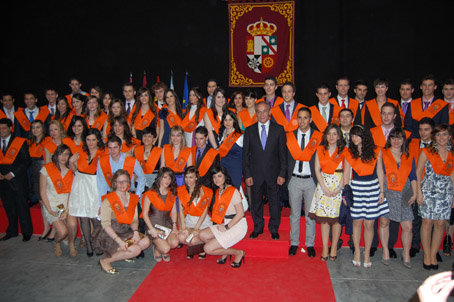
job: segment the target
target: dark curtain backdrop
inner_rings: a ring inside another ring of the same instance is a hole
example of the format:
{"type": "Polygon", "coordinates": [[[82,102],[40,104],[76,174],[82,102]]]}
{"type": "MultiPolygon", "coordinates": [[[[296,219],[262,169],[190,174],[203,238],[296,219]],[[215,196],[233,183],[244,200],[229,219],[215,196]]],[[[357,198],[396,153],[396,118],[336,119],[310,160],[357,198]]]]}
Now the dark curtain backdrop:
{"type": "MultiPolygon", "coordinates": [[[[227,2],[219,0],[191,1],[168,0],[164,1],[146,0],[130,1],[36,1],[32,2],[10,1],[1,3],[2,19],[1,92],[12,92],[18,104],[23,104],[23,92],[30,89],[38,93],[40,103],[44,103],[44,88],[55,87],[61,95],[69,92],[68,79],[74,76],[80,79],[86,92],[92,85],[99,85],[105,90],[121,97],[121,85],[129,80],[129,72],[133,73],[135,86],[141,86],[143,70],[147,70],[149,87],[155,81],[158,74],[163,82],[169,83],[170,69],[174,70],[174,82],[177,93],[182,94],[185,70],[189,72],[189,85],[205,88],[207,78],[215,78],[230,94],[234,90],[228,87],[228,39],[227,2]]],[[[397,98],[399,82],[406,77],[412,79],[417,87],[415,95],[419,95],[419,81],[424,74],[433,73],[441,80],[453,75],[453,55],[452,38],[454,34],[452,23],[453,1],[431,0],[420,6],[414,1],[378,0],[296,1],[295,52],[295,83],[297,87],[296,99],[308,105],[315,103],[314,87],[325,81],[334,89],[336,78],[345,74],[353,80],[363,79],[371,83],[377,77],[385,77],[391,81],[389,96],[397,98]]],[[[369,97],[373,97],[373,88],[369,87],[369,97]]],[[[263,95],[263,90],[257,89],[259,95],[263,95]]]]}

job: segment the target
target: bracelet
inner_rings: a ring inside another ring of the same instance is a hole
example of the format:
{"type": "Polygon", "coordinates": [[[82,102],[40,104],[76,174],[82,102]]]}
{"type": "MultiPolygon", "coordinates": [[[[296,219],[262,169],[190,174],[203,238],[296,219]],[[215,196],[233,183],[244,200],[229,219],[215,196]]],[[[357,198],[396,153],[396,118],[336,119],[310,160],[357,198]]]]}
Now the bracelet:
{"type": "Polygon", "coordinates": [[[225,225],[226,230],[229,230],[230,228],[228,224],[225,225]]]}

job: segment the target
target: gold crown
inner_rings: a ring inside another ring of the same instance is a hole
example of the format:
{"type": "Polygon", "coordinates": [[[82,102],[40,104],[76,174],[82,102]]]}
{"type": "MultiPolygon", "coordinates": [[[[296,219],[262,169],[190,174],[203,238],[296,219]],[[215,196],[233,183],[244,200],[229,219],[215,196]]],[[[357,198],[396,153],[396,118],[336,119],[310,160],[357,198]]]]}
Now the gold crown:
{"type": "Polygon", "coordinates": [[[261,35],[272,35],[277,29],[277,28],[275,24],[264,21],[263,22],[263,18],[262,18],[258,21],[254,23],[247,26],[247,30],[252,36],[261,35]]]}

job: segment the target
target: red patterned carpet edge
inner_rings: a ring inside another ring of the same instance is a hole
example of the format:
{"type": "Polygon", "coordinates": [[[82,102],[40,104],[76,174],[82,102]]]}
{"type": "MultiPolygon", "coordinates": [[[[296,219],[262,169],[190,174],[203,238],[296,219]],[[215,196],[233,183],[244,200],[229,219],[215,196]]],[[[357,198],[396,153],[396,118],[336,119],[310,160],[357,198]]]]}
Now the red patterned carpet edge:
{"type": "Polygon", "coordinates": [[[143,281],[130,300],[134,302],[143,301],[215,301],[219,302],[248,301],[336,301],[328,269],[327,264],[320,261],[320,257],[310,258],[305,254],[298,253],[287,260],[255,259],[246,257],[245,262],[240,268],[235,269],[230,267],[229,261],[223,265],[216,264],[217,257],[207,256],[206,260],[198,260],[196,256],[193,260],[186,260],[186,248],[171,251],[171,261],[167,263],[161,262],[157,264],[143,281]]]}

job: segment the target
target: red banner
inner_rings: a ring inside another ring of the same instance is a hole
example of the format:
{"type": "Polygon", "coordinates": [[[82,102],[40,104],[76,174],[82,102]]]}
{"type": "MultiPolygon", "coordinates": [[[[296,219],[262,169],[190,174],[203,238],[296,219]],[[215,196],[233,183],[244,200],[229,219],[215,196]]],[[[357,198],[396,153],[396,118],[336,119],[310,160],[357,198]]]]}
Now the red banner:
{"type": "Polygon", "coordinates": [[[274,76],[280,85],[288,81],[294,81],[294,21],[295,5],[294,1],[275,1],[277,2],[229,3],[228,7],[229,17],[229,87],[252,87],[263,86],[266,77],[274,76]]]}

